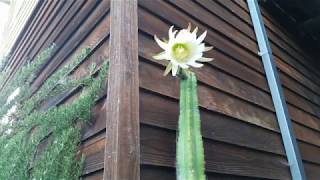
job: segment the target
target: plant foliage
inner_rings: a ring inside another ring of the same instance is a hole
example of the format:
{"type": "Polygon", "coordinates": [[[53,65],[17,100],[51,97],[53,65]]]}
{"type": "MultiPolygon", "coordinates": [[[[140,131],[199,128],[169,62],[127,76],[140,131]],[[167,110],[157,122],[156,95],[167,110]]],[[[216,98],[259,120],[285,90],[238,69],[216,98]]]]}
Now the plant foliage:
{"type": "MultiPolygon", "coordinates": [[[[78,147],[80,142],[80,130],[81,124],[86,122],[90,117],[91,110],[102,90],[109,64],[105,63],[100,69],[96,77],[93,69],[88,76],[72,80],[67,76],[83,62],[91,51],[90,49],[85,49],[78,55],[73,58],[72,61],[61,68],[48,78],[37,91],[31,89],[31,85],[37,75],[39,68],[43,66],[54,51],[55,47],[53,46],[38,55],[34,60],[20,68],[16,74],[4,88],[0,92],[0,103],[4,105],[0,107],[0,180],[23,180],[27,179],[40,180],[66,180],[79,179],[83,157],[77,156],[78,147]],[[44,110],[40,106],[49,98],[68,92],[76,88],[81,90],[79,97],[70,103],[61,105],[55,105],[44,110]],[[8,97],[19,87],[20,93],[8,102],[8,97]],[[13,110],[13,113],[7,113],[13,110]]],[[[0,85],[4,82],[0,80],[0,85]]]]}

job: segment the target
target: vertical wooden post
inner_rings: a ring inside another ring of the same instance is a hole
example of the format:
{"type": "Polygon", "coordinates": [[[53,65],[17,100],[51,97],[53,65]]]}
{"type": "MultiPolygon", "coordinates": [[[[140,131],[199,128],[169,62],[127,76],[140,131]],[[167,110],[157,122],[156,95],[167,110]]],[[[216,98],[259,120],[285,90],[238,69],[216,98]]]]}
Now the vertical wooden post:
{"type": "Polygon", "coordinates": [[[107,106],[106,139],[104,167],[104,180],[136,180],[140,179],[140,161],[139,118],[139,89],[138,60],[138,33],[137,0],[111,0],[111,7],[110,11],[111,15],[110,46],[110,62],[107,98],[107,106]]]}

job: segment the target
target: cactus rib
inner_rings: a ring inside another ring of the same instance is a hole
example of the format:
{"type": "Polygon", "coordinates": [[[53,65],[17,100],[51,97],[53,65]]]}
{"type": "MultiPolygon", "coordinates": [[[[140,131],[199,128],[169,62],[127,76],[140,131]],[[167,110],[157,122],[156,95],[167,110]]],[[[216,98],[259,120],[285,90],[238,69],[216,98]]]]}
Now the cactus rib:
{"type": "Polygon", "coordinates": [[[178,128],[177,157],[177,180],[205,180],[204,167],[204,154],[203,145],[200,127],[200,117],[198,105],[197,88],[197,80],[195,74],[192,72],[186,72],[186,78],[180,80],[180,112],[179,119],[178,128]]]}

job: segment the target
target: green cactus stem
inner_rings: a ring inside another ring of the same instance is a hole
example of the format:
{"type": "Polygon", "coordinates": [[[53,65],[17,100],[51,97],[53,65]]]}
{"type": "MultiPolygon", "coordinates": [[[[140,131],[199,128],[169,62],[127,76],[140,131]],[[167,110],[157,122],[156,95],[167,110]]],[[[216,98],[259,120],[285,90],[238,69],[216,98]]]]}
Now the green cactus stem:
{"type": "Polygon", "coordinates": [[[206,178],[204,171],[204,151],[202,138],[201,133],[200,115],[198,106],[197,87],[197,82],[196,75],[192,72],[188,71],[184,71],[183,74],[184,78],[181,78],[180,83],[180,111],[178,127],[178,133],[177,152],[176,156],[177,160],[177,180],[205,180],[206,178]]]}

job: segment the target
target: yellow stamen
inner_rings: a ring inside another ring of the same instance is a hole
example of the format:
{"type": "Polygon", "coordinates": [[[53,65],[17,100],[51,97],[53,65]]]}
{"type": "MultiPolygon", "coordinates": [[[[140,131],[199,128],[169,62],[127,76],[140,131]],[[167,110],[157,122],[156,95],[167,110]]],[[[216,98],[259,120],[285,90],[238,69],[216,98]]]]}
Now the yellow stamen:
{"type": "Polygon", "coordinates": [[[188,44],[178,43],[174,45],[173,44],[172,50],[172,54],[175,59],[179,62],[181,63],[185,63],[187,59],[190,54],[190,51],[187,45],[188,44]]]}

